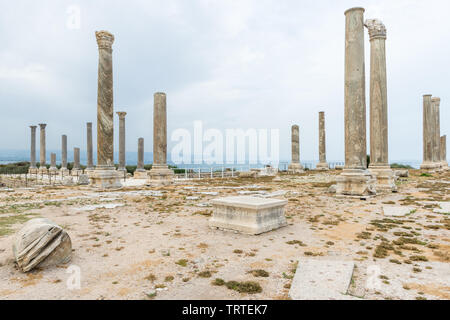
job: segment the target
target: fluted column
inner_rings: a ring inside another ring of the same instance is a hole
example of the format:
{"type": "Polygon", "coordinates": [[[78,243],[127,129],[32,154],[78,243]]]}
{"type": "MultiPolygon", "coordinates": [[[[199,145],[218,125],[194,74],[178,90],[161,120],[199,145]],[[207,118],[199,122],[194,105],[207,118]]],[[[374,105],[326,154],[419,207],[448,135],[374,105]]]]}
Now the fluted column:
{"type": "Polygon", "coordinates": [[[46,134],[45,130],[46,128],[46,124],[39,124],[40,128],[40,166],[39,171],[41,172],[45,172],[47,171],[46,164],[46,134]]]}
{"type": "Polygon", "coordinates": [[[292,173],[299,173],[303,172],[303,167],[300,162],[299,135],[299,126],[297,125],[292,125],[291,130],[291,163],[288,168],[288,171],[292,173]]]}
{"type": "Polygon", "coordinates": [[[29,172],[31,173],[35,173],[37,168],[36,163],[36,130],[37,126],[30,126],[31,130],[31,136],[30,155],[30,163],[29,172]]]}
{"type": "Polygon", "coordinates": [[[338,195],[359,196],[375,194],[375,190],[373,184],[374,181],[370,173],[367,169],[366,148],[366,113],[365,90],[365,69],[364,46],[364,8],[351,8],[345,12],[346,21],[345,26],[345,89],[344,93],[345,133],[345,167],[342,173],[337,179],[336,191],[338,195]]]}
{"type": "Polygon", "coordinates": [[[52,153],[50,154],[51,158],[51,162],[50,166],[49,171],[54,172],[58,171],[57,170],[56,163],[56,153],[52,153]]]}
{"type": "Polygon", "coordinates": [[[441,165],[444,170],[448,170],[448,164],[446,156],[446,135],[440,137],[440,149],[441,165]]]}
{"type": "Polygon", "coordinates": [[[326,161],[326,143],[325,122],[325,114],[322,110],[322,112],[319,112],[319,162],[316,167],[319,170],[327,170],[330,168],[329,167],[326,161]]]}
{"type": "Polygon", "coordinates": [[[137,167],[137,171],[145,171],[144,166],[144,137],[143,139],[142,137],[138,139],[138,156],[137,167]]]}
{"type": "Polygon", "coordinates": [[[89,172],[89,176],[91,185],[105,189],[122,187],[120,180],[124,176],[115,170],[114,163],[114,138],[113,84],[112,47],[114,40],[114,36],[107,31],[98,31],[95,33],[99,52],[98,75],[97,119],[97,164],[94,171],[89,172]]]}
{"type": "Polygon", "coordinates": [[[125,166],[126,164],[125,155],[125,117],[127,113],[125,112],[116,112],[119,117],[119,165],[118,170],[124,171],[126,170],[125,166]]]}
{"type": "Polygon", "coordinates": [[[434,126],[431,100],[432,94],[427,94],[423,96],[423,162],[420,169],[433,169],[434,165],[432,161],[433,147],[433,124],[434,126]]]}
{"type": "Polygon", "coordinates": [[[167,121],[166,98],[166,93],[159,92],[154,94],[154,102],[153,125],[153,163],[152,168],[149,173],[150,180],[155,180],[162,183],[167,180],[171,179],[173,175],[173,170],[168,169],[167,160],[167,121]]]}
{"type": "Polygon", "coordinates": [[[433,124],[433,144],[432,157],[432,161],[435,165],[436,169],[437,168],[441,166],[440,147],[440,98],[436,97],[432,97],[431,101],[432,101],[433,124]]]}
{"type": "Polygon", "coordinates": [[[87,165],[86,170],[88,171],[94,169],[93,160],[93,149],[92,130],[92,124],[91,122],[87,122],[87,165]]]}

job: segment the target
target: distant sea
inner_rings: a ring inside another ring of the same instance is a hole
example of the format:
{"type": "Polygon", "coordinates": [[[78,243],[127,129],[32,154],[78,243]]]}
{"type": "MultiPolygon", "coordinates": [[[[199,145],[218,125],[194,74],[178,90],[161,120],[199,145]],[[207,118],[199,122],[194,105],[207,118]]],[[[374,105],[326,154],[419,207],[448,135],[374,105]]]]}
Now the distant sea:
{"type": "MultiPolygon", "coordinates": [[[[0,164],[5,164],[31,160],[30,159],[30,150],[0,150],[0,164]]],[[[214,165],[206,164],[178,164],[178,168],[199,168],[204,169],[214,167],[222,167],[223,165],[212,164],[214,165]]],[[[392,160],[391,163],[398,163],[410,166],[417,169],[420,168],[421,162],[420,160],[392,160]]],[[[126,152],[126,163],[129,165],[137,165],[137,152],[126,152]]],[[[232,165],[228,164],[223,166],[228,167],[234,166],[236,169],[244,170],[250,167],[261,167],[265,164],[253,165],[249,166],[248,164],[236,164],[232,165]]],[[[61,150],[47,150],[47,163],[50,163],[50,153],[56,153],[56,160],[59,164],[61,160],[61,150]]],[[[318,161],[310,160],[306,160],[301,162],[305,167],[314,168],[318,161]]],[[[154,155],[150,152],[146,152],[144,155],[144,160],[145,164],[151,163],[154,155]]],[[[280,169],[286,169],[290,161],[288,160],[281,160],[279,166],[280,169]]],[[[86,164],[86,151],[80,151],[80,160],[82,164],[86,164]]],[[[329,160],[329,164],[343,164],[344,160],[329,160]]],[[[68,161],[73,163],[73,151],[68,150],[68,161]]],[[[37,161],[39,161],[39,149],[36,152],[37,161]]],[[[115,153],[115,161],[118,162],[118,153],[115,153]]],[[[95,161],[95,152],[94,154],[94,163],[95,161]]],[[[169,160],[169,164],[172,164],[169,160]]]]}

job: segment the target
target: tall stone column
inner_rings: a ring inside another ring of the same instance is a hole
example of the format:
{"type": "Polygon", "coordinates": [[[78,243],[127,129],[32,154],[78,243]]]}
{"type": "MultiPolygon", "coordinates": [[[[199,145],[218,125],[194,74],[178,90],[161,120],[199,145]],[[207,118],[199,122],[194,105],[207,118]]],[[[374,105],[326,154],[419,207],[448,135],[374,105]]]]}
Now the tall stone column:
{"type": "Polygon", "coordinates": [[[46,131],[45,133],[46,124],[39,124],[40,128],[40,165],[39,172],[41,173],[45,173],[47,172],[46,163],[46,131]]]}
{"type": "Polygon", "coordinates": [[[61,151],[62,149],[61,158],[61,168],[60,170],[62,175],[69,174],[69,171],[67,167],[67,137],[66,135],[62,135],[61,146],[62,146],[61,151]]]}
{"type": "Polygon", "coordinates": [[[50,166],[49,171],[53,173],[57,172],[58,170],[56,166],[56,155],[55,153],[51,153],[50,155],[51,157],[51,162],[50,166]]]}
{"type": "Polygon", "coordinates": [[[74,162],[73,167],[71,173],[71,175],[76,176],[78,176],[82,174],[82,171],[80,167],[80,148],[74,147],[74,162]]]}
{"type": "Polygon", "coordinates": [[[427,94],[423,96],[423,162],[420,168],[424,170],[430,170],[435,168],[435,165],[432,160],[433,156],[433,133],[434,131],[433,126],[434,124],[433,119],[432,104],[431,100],[432,94],[427,94]]]}
{"type": "Polygon", "coordinates": [[[446,135],[440,137],[440,149],[441,165],[443,170],[448,170],[448,164],[446,156],[446,135]]]}
{"type": "Polygon", "coordinates": [[[299,126],[294,124],[291,128],[291,153],[292,155],[291,160],[292,158],[291,163],[288,168],[288,171],[292,173],[303,173],[304,169],[300,162],[299,141],[299,126]]]}
{"type": "Polygon", "coordinates": [[[388,154],[388,117],[387,94],[386,49],[385,51],[386,34],[386,29],[383,23],[376,19],[368,19],[365,24],[368,29],[370,40],[370,116],[370,163],[369,170],[376,179],[376,190],[380,192],[397,190],[395,183],[393,170],[390,168],[388,154]]]}
{"type": "Polygon", "coordinates": [[[86,171],[90,171],[94,169],[93,160],[93,148],[92,129],[92,124],[91,122],[87,122],[87,164],[86,171]]]}
{"type": "Polygon", "coordinates": [[[329,168],[328,164],[326,160],[326,142],[325,121],[325,114],[322,110],[322,112],[319,112],[319,162],[316,167],[316,169],[321,170],[329,170],[329,168]]]}
{"type": "Polygon", "coordinates": [[[120,179],[121,174],[116,171],[114,165],[114,151],[113,144],[114,140],[113,129],[114,125],[113,118],[113,80],[112,57],[112,45],[114,41],[114,36],[110,33],[106,31],[99,31],[95,33],[99,52],[98,77],[97,117],[97,164],[95,170],[91,172],[90,179],[91,185],[102,188],[116,188],[121,187],[120,179]]]}
{"type": "Polygon", "coordinates": [[[116,112],[119,117],[119,165],[118,170],[122,171],[126,171],[125,164],[126,166],[125,153],[125,117],[127,113],[125,112],[116,112]]]}
{"type": "Polygon", "coordinates": [[[144,168],[144,137],[143,139],[142,137],[138,139],[138,152],[137,167],[134,173],[134,178],[139,179],[146,179],[148,175],[147,176],[147,172],[144,168]]]}
{"type": "Polygon", "coordinates": [[[37,173],[36,158],[36,130],[37,126],[30,126],[31,130],[31,136],[30,155],[30,162],[29,173],[37,173]]]}
{"type": "Polygon", "coordinates": [[[152,168],[149,172],[150,183],[159,184],[164,184],[169,183],[173,176],[173,170],[169,169],[167,163],[167,121],[166,98],[166,94],[159,92],[154,94],[153,132],[153,163],[152,168]]]}
{"type": "Polygon", "coordinates": [[[433,128],[433,139],[432,162],[434,163],[436,168],[440,168],[441,166],[440,147],[440,98],[436,97],[432,97],[431,102],[432,100],[433,123],[434,121],[433,128]]]}
{"type": "Polygon", "coordinates": [[[374,181],[371,174],[367,169],[366,148],[366,118],[365,85],[364,32],[364,8],[352,8],[345,12],[346,19],[345,46],[345,127],[345,167],[342,174],[337,179],[336,193],[339,195],[358,196],[365,196],[375,194],[374,181]]]}

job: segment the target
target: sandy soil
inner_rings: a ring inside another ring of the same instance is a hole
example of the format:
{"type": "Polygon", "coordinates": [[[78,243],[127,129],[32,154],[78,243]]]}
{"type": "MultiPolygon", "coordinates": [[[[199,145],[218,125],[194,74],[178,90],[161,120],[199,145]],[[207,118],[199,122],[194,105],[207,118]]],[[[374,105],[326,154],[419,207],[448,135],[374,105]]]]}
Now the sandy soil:
{"type": "Polygon", "coordinates": [[[421,176],[421,171],[410,171],[410,178],[398,182],[399,192],[383,195],[364,201],[356,199],[340,199],[327,192],[337,172],[311,173],[300,175],[281,175],[281,181],[274,181],[270,178],[228,179],[185,181],[167,187],[151,188],[130,181],[127,186],[117,191],[99,192],[85,186],[5,190],[0,193],[0,299],[287,299],[297,260],[309,258],[354,260],[356,266],[349,294],[366,299],[450,299],[450,218],[448,214],[433,212],[440,202],[450,201],[450,173],[434,173],[432,177],[421,176]],[[270,193],[281,190],[288,191],[280,197],[289,200],[286,210],[289,226],[262,235],[252,236],[210,229],[207,223],[212,210],[208,202],[215,197],[237,195],[243,191],[249,193],[270,193]],[[19,272],[15,265],[11,248],[14,234],[26,220],[34,217],[46,217],[64,227],[72,238],[73,256],[69,264],[43,270],[38,269],[26,274],[19,272]],[[260,284],[262,292],[254,294],[241,293],[212,283],[215,278],[239,281],[253,281],[260,284]],[[415,209],[406,217],[384,217],[382,209],[383,205],[410,206],[415,209]],[[74,269],[80,269],[81,285],[79,289],[69,289],[74,269]],[[257,277],[248,271],[259,269],[267,271],[269,277],[257,277]],[[376,285],[367,286],[369,280],[376,285]]]}

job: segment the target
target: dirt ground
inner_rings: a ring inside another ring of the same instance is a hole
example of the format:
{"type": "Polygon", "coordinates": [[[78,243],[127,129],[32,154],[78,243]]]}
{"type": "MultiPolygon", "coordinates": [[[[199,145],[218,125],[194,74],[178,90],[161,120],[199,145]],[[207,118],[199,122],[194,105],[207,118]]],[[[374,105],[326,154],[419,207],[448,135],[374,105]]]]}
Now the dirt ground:
{"type": "Polygon", "coordinates": [[[410,170],[410,177],[397,181],[399,192],[381,195],[367,200],[339,198],[327,191],[339,172],[310,172],[300,175],[281,175],[280,182],[267,177],[184,181],[165,187],[130,186],[114,191],[99,192],[87,186],[4,189],[0,192],[0,299],[287,299],[298,259],[328,259],[353,260],[356,266],[348,294],[365,299],[450,299],[450,215],[441,210],[439,203],[450,201],[450,172],[434,173],[430,176],[418,170],[410,170]],[[286,214],[289,226],[257,236],[245,235],[208,228],[208,223],[212,210],[209,201],[217,197],[245,194],[269,194],[278,191],[274,198],[287,199],[286,214]],[[65,228],[71,237],[74,253],[69,264],[41,270],[37,269],[26,274],[19,271],[15,265],[11,248],[14,234],[25,221],[35,217],[46,217],[65,228]],[[247,293],[222,285],[220,280],[241,282],[249,280],[260,285],[262,292],[247,293]],[[411,207],[409,213],[403,217],[387,217],[383,215],[383,206],[411,207]],[[78,269],[81,277],[79,289],[70,285],[72,276],[78,269]]]}

